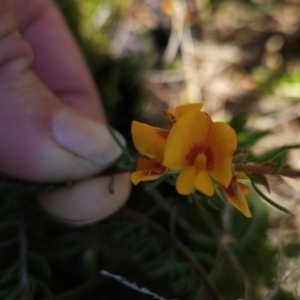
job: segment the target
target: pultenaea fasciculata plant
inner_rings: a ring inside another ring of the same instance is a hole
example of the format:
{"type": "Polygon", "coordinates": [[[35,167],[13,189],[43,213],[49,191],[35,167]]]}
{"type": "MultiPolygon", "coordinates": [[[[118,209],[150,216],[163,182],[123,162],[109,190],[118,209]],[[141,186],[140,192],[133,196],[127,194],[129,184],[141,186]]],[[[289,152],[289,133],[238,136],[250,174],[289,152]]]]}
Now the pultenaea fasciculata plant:
{"type": "Polygon", "coordinates": [[[300,177],[300,172],[292,169],[288,166],[276,162],[275,158],[284,151],[294,148],[299,148],[299,145],[284,146],[278,149],[272,157],[262,164],[258,165],[253,163],[245,162],[248,154],[235,153],[238,147],[236,131],[228,124],[223,122],[214,122],[206,112],[201,111],[202,103],[195,103],[178,106],[174,110],[168,109],[164,111],[169,124],[169,129],[164,129],[133,121],[132,126],[132,134],[134,145],[142,157],[138,159],[136,171],[131,174],[131,181],[135,185],[142,181],[154,181],[169,175],[175,177],[174,183],[178,193],[182,195],[190,195],[197,191],[208,198],[213,196],[215,192],[247,217],[251,217],[251,213],[245,196],[251,189],[241,181],[247,181],[251,183],[255,192],[270,204],[285,212],[290,213],[287,209],[274,202],[257,188],[256,184],[262,184],[269,189],[265,175],[300,177]]]}

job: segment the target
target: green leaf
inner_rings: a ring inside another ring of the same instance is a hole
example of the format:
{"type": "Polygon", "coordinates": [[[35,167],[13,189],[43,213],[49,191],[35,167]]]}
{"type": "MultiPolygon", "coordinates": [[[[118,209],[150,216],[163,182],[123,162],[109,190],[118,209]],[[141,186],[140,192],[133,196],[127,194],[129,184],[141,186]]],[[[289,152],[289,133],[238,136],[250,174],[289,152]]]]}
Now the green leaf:
{"type": "Polygon", "coordinates": [[[109,131],[119,147],[121,148],[123,152],[127,157],[130,162],[131,162],[135,161],[131,154],[130,153],[127,149],[119,139],[116,134],[113,128],[109,125],[107,125],[109,131]]]}
{"type": "Polygon", "coordinates": [[[272,162],[276,160],[276,158],[285,152],[289,150],[295,149],[299,149],[300,148],[300,144],[292,144],[290,145],[286,145],[279,148],[275,150],[274,151],[269,158],[269,161],[273,161],[272,162]]]}
{"type": "Polygon", "coordinates": [[[251,181],[253,188],[260,197],[262,198],[271,205],[284,212],[288,214],[291,214],[291,212],[286,208],[280,205],[269,198],[260,191],[257,187],[253,181],[251,181]]]}
{"type": "Polygon", "coordinates": [[[275,166],[273,170],[272,171],[272,175],[278,175],[281,171],[284,166],[285,166],[286,162],[286,159],[282,154],[278,156],[277,157],[275,161],[275,166]]]}
{"type": "Polygon", "coordinates": [[[242,131],[245,127],[247,123],[247,117],[243,115],[236,115],[230,120],[229,125],[238,133],[242,131]]]}
{"type": "Polygon", "coordinates": [[[162,176],[152,182],[146,186],[145,190],[148,191],[153,189],[163,182],[166,181],[166,180],[169,175],[167,174],[166,174],[162,176]]]}
{"type": "Polygon", "coordinates": [[[216,209],[216,210],[220,210],[221,209],[217,207],[213,202],[211,198],[208,198],[208,203],[210,207],[216,209]]]}
{"type": "Polygon", "coordinates": [[[114,194],[114,186],[115,176],[113,176],[110,178],[109,185],[109,190],[110,194],[114,194]]]}
{"type": "Polygon", "coordinates": [[[249,129],[242,132],[238,133],[238,144],[240,148],[243,148],[247,149],[251,147],[256,143],[262,138],[271,133],[271,131],[269,130],[261,130],[263,131],[257,130],[251,130],[249,129]]]}

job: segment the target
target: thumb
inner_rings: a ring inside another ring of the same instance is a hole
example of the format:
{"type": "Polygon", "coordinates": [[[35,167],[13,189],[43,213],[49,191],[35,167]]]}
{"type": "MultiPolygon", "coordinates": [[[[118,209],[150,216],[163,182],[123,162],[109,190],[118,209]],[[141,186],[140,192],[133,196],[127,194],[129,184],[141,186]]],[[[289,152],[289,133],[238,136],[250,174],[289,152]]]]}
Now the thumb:
{"type": "Polygon", "coordinates": [[[106,168],[120,155],[121,151],[111,136],[105,125],[99,123],[83,117],[64,104],[47,88],[30,68],[33,58],[33,53],[30,46],[19,33],[8,1],[0,1],[0,62],[0,171],[4,174],[29,180],[42,181],[57,181],[82,178],[96,174],[106,168]]]}
{"type": "MultiPolygon", "coordinates": [[[[68,72],[62,72],[58,66],[57,73],[50,78],[61,84],[59,90],[61,95],[61,99],[55,96],[32,70],[33,52],[32,48],[22,37],[18,30],[12,11],[9,0],[0,0],[0,173],[23,179],[37,181],[60,181],[76,179],[81,179],[73,185],[53,193],[45,192],[40,195],[40,203],[45,209],[59,218],[72,223],[82,224],[103,218],[111,214],[123,205],[130,192],[130,182],[128,174],[119,174],[115,180],[115,194],[108,193],[109,178],[105,176],[94,179],[90,177],[106,168],[121,154],[121,150],[115,142],[104,124],[104,119],[100,117],[98,122],[87,118],[66,105],[60,100],[65,99],[65,103],[69,103],[79,98],[85,101],[76,107],[85,108],[87,112],[92,107],[97,107],[95,102],[97,97],[89,98],[90,92],[86,92],[89,88],[80,89],[76,83],[65,87],[63,79],[68,72]],[[62,80],[57,77],[63,73],[62,80]]],[[[81,58],[76,55],[69,59],[73,66],[81,58]]],[[[95,116],[101,116],[101,112],[93,110],[95,116]]],[[[48,68],[44,69],[44,75],[50,73],[48,68]]],[[[87,72],[83,72],[88,79],[87,72]]]]}
{"type": "Polygon", "coordinates": [[[18,91],[14,86],[22,83],[23,78],[19,82],[14,82],[11,87],[7,85],[3,88],[3,81],[0,85],[2,100],[0,104],[0,170],[5,174],[29,180],[44,181],[59,181],[69,179],[77,179],[93,175],[105,169],[121,154],[121,150],[112,137],[106,126],[81,116],[71,109],[60,103],[39,81],[33,74],[27,75],[25,80],[32,81],[25,87],[26,91],[18,91]]]}

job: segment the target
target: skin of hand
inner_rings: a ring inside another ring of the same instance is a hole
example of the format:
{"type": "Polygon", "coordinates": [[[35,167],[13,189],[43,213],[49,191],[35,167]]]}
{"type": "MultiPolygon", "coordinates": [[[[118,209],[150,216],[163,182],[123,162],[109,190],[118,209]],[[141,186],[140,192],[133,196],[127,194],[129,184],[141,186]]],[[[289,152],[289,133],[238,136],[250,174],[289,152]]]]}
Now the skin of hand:
{"type": "Polygon", "coordinates": [[[75,224],[84,224],[107,217],[118,209],[124,204],[130,193],[130,181],[128,173],[116,175],[114,181],[114,193],[110,194],[108,187],[110,176],[93,177],[113,164],[117,157],[121,154],[121,150],[107,129],[104,113],[95,87],[82,57],[55,4],[50,0],[0,0],[0,165],[0,172],[4,175],[26,180],[40,182],[59,182],[75,179],[76,183],[53,192],[40,192],[40,203],[48,211],[60,219],[75,224]]]}

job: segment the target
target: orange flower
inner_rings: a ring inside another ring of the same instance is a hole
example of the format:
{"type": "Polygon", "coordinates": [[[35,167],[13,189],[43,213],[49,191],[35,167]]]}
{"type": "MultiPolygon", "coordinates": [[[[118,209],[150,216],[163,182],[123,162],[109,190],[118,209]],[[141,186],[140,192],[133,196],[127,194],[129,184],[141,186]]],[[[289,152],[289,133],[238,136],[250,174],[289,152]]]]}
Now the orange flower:
{"type": "MultiPolygon", "coordinates": [[[[132,135],[134,144],[139,153],[149,158],[150,160],[141,157],[138,161],[136,172],[131,174],[131,180],[134,184],[138,184],[141,181],[153,180],[158,178],[167,173],[167,168],[161,164],[163,161],[165,145],[169,132],[168,130],[163,129],[135,121],[132,122],[132,135]]],[[[170,109],[164,111],[166,115],[171,129],[174,124],[185,114],[201,110],[203,104],[199,103],[195,103],[193,104],[189,104],[178,106],[174,111],[170,109]]]]}
{"type": "Polygon", "coordinates": [[[248,177],[243,173],[238,173],[233,175],[230,183],[228,187],[227,188],[223,187],[222,189],[226,198],[228,202],[236,208],[247,217],[251,217],[251,213],[248,206],[245,196],[249,192],[249,188],[245,185],[242,183],[238,182],[238,179],[248,179],[248,177]]]}
{"type": "Polygon", "coordinates": [[[227,188],[232,178],[231,165],[232,157],[237,145],[237,139],[235,131],[227,124],[220,122],[212,122],[209,116],[203,112],[191,112],[184,115],[174,124],[166,142],[163,165],[170,170],[180,172],[176,182],[176,188],[179,194],[187,195],[193,192],[195,188],[208,196],[212,196],[214,192],[214,188],[212,178],[227,188]]]}

